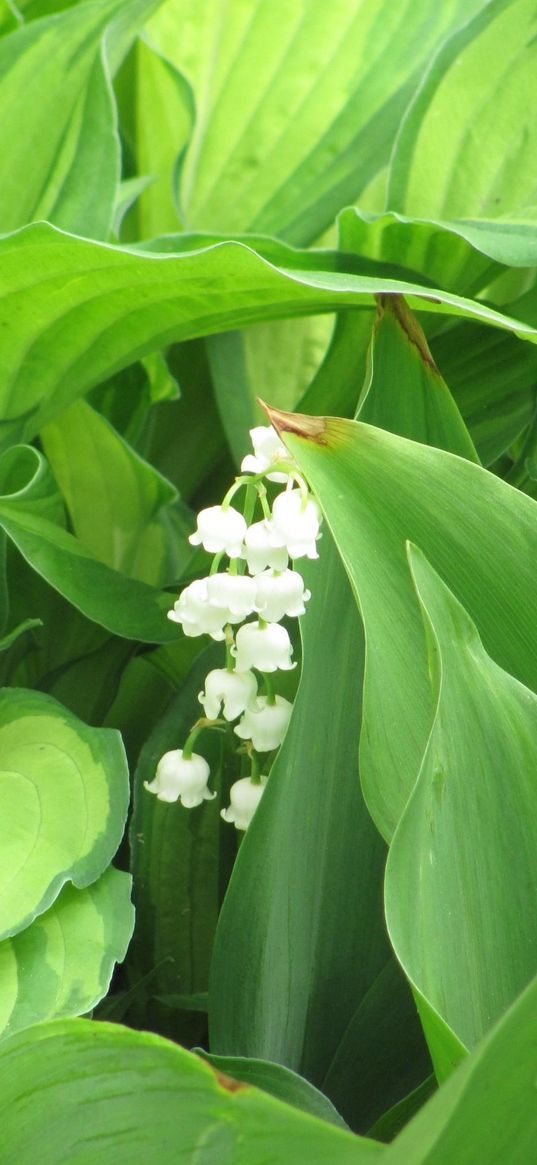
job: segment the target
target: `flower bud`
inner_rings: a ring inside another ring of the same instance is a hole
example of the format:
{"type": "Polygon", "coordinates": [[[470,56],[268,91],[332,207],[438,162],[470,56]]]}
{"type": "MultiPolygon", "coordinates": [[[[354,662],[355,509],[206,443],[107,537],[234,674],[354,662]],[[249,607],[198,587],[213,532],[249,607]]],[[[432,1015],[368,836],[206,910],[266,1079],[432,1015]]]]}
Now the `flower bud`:
{"type": "Polygon", "coordinates": [[[184,589],[179,598],[175,603],[173,609],[168,612],[168,619],[181,624],[185,635],[191,637],[208,634],[216,641],[224,640],[223,626],[230,621],[230,613],[227,608],[209,604],[208,597],[208,578],[195,580],[184,589]]]}
{"type": "Polygon", "coordinates": [[[206,716],[210,719],[218,718],[222,704],[224,718],[229,721],[236,719],[248,706],[254,699],[257,693],[257,681],[252,671],[236,672],[231,672],[225,669],[215,669],[208,673],[205,682],[205,691],[199,693],[199,699],[204,708],[206,716]]]}
{"type": "Polygon", "coordinates": [[[310,591],[304,589],[304,580],[298,572],[288,569],[280,573],[269,569],[255,576],[256,592],[256,609],[263,618],[270,622],[277,622],[285,616],[296,617],[305,614],[305,603],[311,596],[310,591]]]}
{"type": "Polygon", "coordinates": [[[250,430],[250,435],[255,455],[249,454],[242,460],[241,471],[256,474],[266,474],[269,480],[277,482],[286,482],[289,475],[282,472],[267,472],[271,466],[281,461],[293,461],[292,457],[278,436],[273,426],[258,426],[250,430]]]}
{"type": "Polygon", "coordinates": [[[236,671],[241,672],[254,668],[264,672],[272,672],[278,670],[289,670],[296,666],[291,660],[292,648],[288,633],[285,628],[276,623],[268,623],[266,627],[262,627],[256,621],[242,625],[239,629],[236,638],[236,645],[232,650],[236,660],[236,671]]]}
{"type": "Polygon", "coordinates": [[[309,496],[305,502],[300,489],[285,490],[275,498],[272,510],[272,518],[268,524],[272,544],[276,546],[284,545],[292,559],[301,557],[318,558],[315,542],[318,537],[321,517],[319,509],[314,499],[309,496]]]}
{"type": "Polygon", "coordinates": [[[221,810],[221,816],[226,822],[233,823],[238,830],[246,830],[250,824],[253,816],[257,808],[267,782],[267,776],[261,776],[258,783],[254,783],[250,777],[240,779],[231,786],[230,793],[230,807],[221,810]]]}
{"type": "Polygon", "coordinates": [[[285,570],[288,564],[288,552],[284,546],[275,547],[272,543],[270,533],[266,521],[262,520],[249,526],[245,535],[243,556],[246,558],[250,574],[255,575],[270,567],[276,570],[285,570]]]}
{"type": "Polygon", "coordinates": [[[224,552],[231,558],[240,557],[244,538],[246,531],[246,523],[244,517],[236,510],[230,506],[225,509],[221,506],[215,506],[202,510],[197,516],[197,531],[189,537],[190,544],[197,546],[201,544],[208,552],[213,554],[224,552]]]}
{"type": "Polygon", "coordinates": [[[254,748],[258,752],[267,752],[279,747],[283,740],[288,726],[292,711],[292,704],[282,697],[276,696],[274,704],[269,704],[266,696],[258,698],[252,706],[246,709],[239,723],[233,731],[242,739],[251,740],[254,748]]]}
{"type": "Polygon", "coordinates": [[[240,622],[255,610],[256,594],[256,585],[254,579],[246,575],[232,575],[228,573],[219,573],[209,577],[207,584],[207,591],[209,604],[228,610],[230,615],[229,622],[240,622]]]}
{"type": "Polygon", "coordinates": [[[210,773],[209,765],[203,757],[194,753],[188,758],[183,758],[182,749],[166,752],[159,761],[154,780],[150,783],[144,781],[144,787],[156,795],[159,800],[171,803],[180,800],[185,808],[192,808],[199,805],[205,800],[213,799],[217,794],[208,790],[207,784],[210,773]]]}

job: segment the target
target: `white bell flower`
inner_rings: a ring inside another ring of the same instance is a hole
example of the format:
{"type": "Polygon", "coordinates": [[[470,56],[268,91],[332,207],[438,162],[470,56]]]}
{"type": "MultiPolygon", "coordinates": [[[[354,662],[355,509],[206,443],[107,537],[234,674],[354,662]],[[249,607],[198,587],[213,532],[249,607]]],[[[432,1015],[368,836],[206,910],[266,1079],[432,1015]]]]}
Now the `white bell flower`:
{"type": "Polygon", "coordinates": [[[232,721],[242,714],[257,695],[257,681],[252,671],[236,672],[231,672],[225,669],[215,669],[208,673],[205,682],[205,690],[199,693],[198,699],[204,708],[206,716],[210,719],[217,719],[223,705],[223,715],[226,720],[232,721]]]}
{"type": "Polygon", "coordinates": [[[240,557],[244,538],[247,529],[246,522],[242,514],[229,505],[225,510],[221,505],[203,509],[197,516],[197,531],[189,537],[189,542],[196,546],[201,544],[207,552],[214,554],[224,552],[231,558],[240,557]]]}
{"type": "Polygon", "coordinates": [[[319,509],[314,499],[309,496],[305,502],[300,489],[285,490],[275,498],[272,510],[272,520],[268,523],[273,546],[285,545],[291,558],[305,557],[318,558],[315,542],[319,535],[321,517],[319,509]]]}
{"type": "Polygon", "coordinates": [[[188,758],[184,758],[182,749],[166,752],[159,761],[154,780],[150,783],[144,781],[144,787],[156,795],[159,800],[171,803],[180,800],[185,808],[194,808],[204,801],[213,799],[217,794],[209,790],[207,786],[210,770],[208,763],[202,756],[194,753],[188,758]]]}
{"type": "Polygon", "coordinates": [[[171,610],[167,613],[170,620],[181,624],[185,635],[191,637],[208,634],[216,641],[224,640],[223,626],[230,621],[230,611],[225,607],[220,607],[208,602],[208,578],[195,580],[185,588],[171,610]]]}
{"type": "Polygon", "coordinates": [[[284,545],[274,546],[269,528],[266,521],[262,520],[249,526],[245,535],[243,555],[246,559],[250,574],[256,575],[269,567],[280,571],[285,570],[288,564],[288,552],[284,545]]]}
{"type": "Polygon", "coordinates": [[[252,706],[246,709],[239,723],[234,730],[241,739],[251,740],[254,748],[258,752],[268,752],[279,747],[283,740],[288,726],[292,711],[292,704],[282,697],[276,695],[274,704],[269,704],[267,697],[262,696],[258,698],[252,706]]]}
{"type": "Polygon", "coordinates": [[[258,783],[253,782],[250,777],[240,779],[231,786],[230,793],[230,807],[221,810],[221,816],[226,822],[234,824],[237,830],[246,830],[249,826],[260,801],[267,782],[267,776],[261,776],[258,783]]]}
{"type": "Polygon", "coordinates": [[[286,482],[289,475],[283,472],[273,472],[267,473],[271,466],[282,461],[292,462],[294,460],[272,426],[258,426],[250,430],[250,435],[255,454],[248,454],[241,463],[241,471],[256,474],[266,474],[269,480],[277,482],[286,482]]]}
{"type": "Polygon", "coordinates": [[[209,577],[207,584],[207,591],[209,604],[230,611],[230,622],[240,622],[255,611],[256,597],[256,584],[254,579],[246,575],[232,575],[228,573],[219,573],[209,577]]]}
{"type": "Polygon", "coordinates": [[[288,569],[280,573],[270,569],[259,574],[255,577],[256,591],[256,609],[265,620],[276,623],[286,615],[292,617],[298,617],[305,613],[305,603],[311,596],[311,591],[305,590],[303,577],[296,571],[288,569]]]}
{"type": "Polygon", "coordinates": [[[232,651],[236,659],[236,670],[241,673],[253,668],[266,672],[272,672],[278,670],[290,670],[297,665],[291,662],[292,647],[287,630],[277,623],[269,623],[264,627],[260,626],[259,621],[245,624],[239,628],[236,637],[236,644],[232,651]]]}

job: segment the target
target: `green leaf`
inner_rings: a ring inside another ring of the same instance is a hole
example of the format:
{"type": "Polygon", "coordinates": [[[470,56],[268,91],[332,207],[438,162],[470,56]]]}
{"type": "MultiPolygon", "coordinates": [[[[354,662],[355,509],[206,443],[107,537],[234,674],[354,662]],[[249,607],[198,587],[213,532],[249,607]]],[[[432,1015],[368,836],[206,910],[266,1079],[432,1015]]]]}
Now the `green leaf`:
{"type": "Polygon", "coordinates": [[[245,326],[256,321],[313,314],[348,307],[370,307],[375,293],[401,292],[417,310],[468,317],[506,329],[537,343],[537,329],[514,321],[483,304],[464,299],[447,292],[387,278],[318,270],[292,271],[265,260],[246,245],[230,242],[183,254],[155,254],[100,244],[68,236],[48,225],[35,225],[0,240],[0,325],[5,325],[0,402],[4,443],[31,436],[87,389],[150,351],[174,341],[245,326]]]}
{"type": "Polygon", "coordinates": [[[106,27],[121,5],[117,0],[100,0],[24,25],[0,42],[0,100],[3,112],[0,146],[5,174],[0,193],[0,225],[7,232],[35,219],[48,219],[66,229],[105,239],[109,232],[119,172],[119,158],[112,101],[99,47],[106,27]]]}
{"type": "Polygon", "coordinates": [[[501,669],[485,651],[472,620],[415,546],[409,548],[409,560],[425,623],[436,708],[434,720],[418,779],[392,841],[386,876],[386,911],[391,940],[407,975],[466,1046],[473,1047],[537,972],[537,925],[534,921],[533,900],[537,863],[533,840],[537,826],[534,781],[537,759],[537,696],[501,669]]]}
{"type": "Polygon", "coordinates": [[[102,416],[81,399],[46,427],[41,434],[44,449],[63,494],[77,539],[98,559],[117,571],[153,584],[162,583],[166,552],[163,527],[159,519],[161,510],[176,499],[176,491],[153,467],[137,455],[102,416]]]}
{"type": "Polygon", "coordinates": [[[89,1165],[97,1153],[101,1165],[145,1165],[150,1158],[162,1165],[177,1165],[178,1158],[210,1153],[217,1165],[282,1165],[291,1160],[298,1165],[362,1165],[378,1159],[384,1150],[375,1142],[359,1138],[224,1075],[219,1075],[206,1062],[177,1046],[149,1033],[132,1031],[114,1024],[94,1023],[78,1019],[39,1025],[6,1041],[0,1052],[0,1089],[4,1155],[15,1156],[19,1165],[34,1165],[37,1154],[41,1165],[56,1165],[63,1160],[71,1165],[89,1165]],[[21,1139],[21,1109],[25,1112],[23,1135],[21,1139]]]}
{"type": "Polygon", "coordinates": [[[381,831],[390,838],[416,779],[431,725],[433,712],[421,621],[406,562],[405,541],[409,539],[419,546],[467,609],[495,661],[533,690],[537,689],[537,627],[533,562],[537,555],[537,504],[478,466],[450,454],[409,441],[364,424],[336,419],[318,419],[274,414],[273,419],[317,495],[355,589],[365,625],[367,652],[361,749],[361,771],[367,803],[381,831]]]}
{"type": "Polygon", "coordinates": [[[110,862],[121,840],[128,804],[128,774],[120,735],[109,730],[89,728],[49,696],[20,689],[4,689],[0,710],[0,752],[2,760],[1,798],[3,807],[0,852],[0,937],[15,935],[51,906],[68,880],[81,889],[95,881],[110,862]]]}
{"type": "Polygon", "coordinates": [[[410,439],[420,439],[426,444],[447,450],[478,463],[477,453],[451,394],[434,361],[421,327],[401,296],[379,296],[378,312],[369,354],[369,368],[359,408],[360,419],[378,427],[388,429],[410,439]],[[392,385],[397,385],[397,392],[389,390],[392,385]]]}
{"type": "Polygon", "coordinates": [[[275,234],[297,243],[310,243],[329,225],[342,205],[357,200],[362,190],[386,164],[401,115],[426,62],[442,38],[480,7],[480,0],[450,0],[432,12],[430,0],[402,0],[396,7],[387,0],[368,7],[358,0],[337,0],[336,5],[304,5],[298,0],[264,0],[224,8],[211,0],[186,0],[164,6],[148,25],[150,38],[190,81],[197,109],[196,127],[184,161],[179,198],[187,224],[195,229],[252,230],[275,234]]]}
{"type": "MultiPolygon", "coordinates": [[[[220,864],[228,835],[219,818],[220,803],[207,804],[195,810],[185,810],[181,804],[164,805],[142,787],[144,781],[153,779],[158,761],[166,751],[182,746],[192,726],[200,715],[199,694],[209,669],[222,664],[222,647],[213,644],[194,664],[177,694],[170,700],[142,748],[134,782],[134,803],[130,834],[131,869],[134,880],[133,895],[137,913],[135,933],[128,958],[128,978],[134,982],[154,969],[150,984],[151,994],[198,993],[207,990],[212,947],[222,889],[220,864]]],[[[213,734],[206,733],[197,746],[207,757],[213,770],[211,787],[221,790],[219,744],[213,734]]],[[[171,1024],[170,1034],[179,1035],[173,1021],[162,1008],[157,1009],[159,1026],[171,1024]]],[[[233,857],[230,852],[227,863],[229,869],[233,857]]]]}
{"type": "Polygon", "coordinates": [[[537,132],[532,112],[537,94],[537,14],[532,0],[493,0],[440,49],[403,122],[392,160],[387,203],[393,209],[424,218],[451,220],[473,216],[493,218],[536,203],[535,160],[537,132]]]}
{"type": "Polygon", "coordinates": [[[134,923],[133,909],[130,900],[131,880],[127,875],[110,867],[97,881],[83,890],[66,884],[53,905],[22,932],[0,944],[0,1031],[2,1038],[48,1019],[77,1015],[89,1011],[106,994],[115,964],[124,958],[134,923]]]}
{"type": "Polygon", "coordinates": [[[145,583],[126,577],[97,560],[79,540],[42,514],[58,513],[59,495],[45,461],[37,451],[27,446],[17,446],[6,451],[0,459],[0,488],[10,490],[0,496],[0,526],[30,565],[55,589],[90,619],[118,635],[146,642],[168,642],[177,637],[177,631],[164,617],[171,598],[145,583]]]}
{"type": "Polygon", "coordinates": [[[303,623],[303,667],[291,722],[258,810],[242,842],[219,920],[211,969],[209,1018],[212,1050],[217,1054],[246,1056],[280,1062],[320,1086],[358,1004],[389,955],[380,907],[385,848],[372,824],[361,795],[357,765],[363,657],[363,640],[360,622],[345,574],[328,534],[323,539],[318,563],[306,563],[301,571],[312,594],[303,623]]]}
{"type": "Polygon", "coordinates": [[[535,979],[488,1037],[436,1094],[400,1135],[386,1153],[386,1165],[475,1165],[476,1161],[524,1165],[532,1159],[537,1131],[537,1107],[535,1103],[535,1046],[537,1038],[537,983],[535,979]]]}
{"type": "Polygon", "coordinates": [[[215,1069],[247,1084],[252,1085],[292,1106],[341,1128],[349,1128],[327,1097],[302,1077],[281,1065],[261,1060],[210,1055],[200,1050],[200,1053],[215,1069]]]}

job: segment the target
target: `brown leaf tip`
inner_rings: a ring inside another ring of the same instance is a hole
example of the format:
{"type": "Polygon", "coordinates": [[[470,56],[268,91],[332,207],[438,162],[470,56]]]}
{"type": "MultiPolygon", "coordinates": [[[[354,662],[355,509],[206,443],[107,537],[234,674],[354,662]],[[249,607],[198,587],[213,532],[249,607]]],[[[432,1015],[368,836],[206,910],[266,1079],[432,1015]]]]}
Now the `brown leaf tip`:
{"type": "Polygon", "coordinates": [[[228,1075],[216,1069],[213,1069],[218,1085],[228,1092],[233,1093],[245,1090],[248,1090],[248,1085],[231,1077],[228,1075]]]}
{"type": "Polygon", "coordinates": [[[259,398],[258,402],[265,412],[269,421],[281,437],[286,432],[323,445],[327,444],[326,433],[326,419],[322,417],[314,417],[301,414],[287,412],[271,407],[259,398]]]}

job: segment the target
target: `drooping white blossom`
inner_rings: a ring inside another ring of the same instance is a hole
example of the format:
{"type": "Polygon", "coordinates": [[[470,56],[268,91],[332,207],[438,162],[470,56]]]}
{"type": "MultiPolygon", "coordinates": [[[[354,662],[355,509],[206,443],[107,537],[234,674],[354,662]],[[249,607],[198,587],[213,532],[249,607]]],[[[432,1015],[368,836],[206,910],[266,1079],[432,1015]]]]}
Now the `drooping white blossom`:
{"type": "Polygon", "coordinates": [[[267,752],[279,747],[283,740],[292,712],[292,704],[283,697],[276,696],[274,705],[269,703],[267,697],[261,696],[249,707],[245,711],[234,731],[241,739],[251,740],[255,750],[259,752],[267,752]]]}
{"type": "Polygon", "coordinates": [[[230,793],[230,807],[221,810],[221,816],[226,822],[234,824],[237,830],[243,831],[247,829],[260,802],[267,780],[267,776],[261,776],[259,782],[255,782],[249,777],[240,779],[231,786],[230,793]]]}
{"type": "Polygon", "coordinates": [[[247,454],[241,464],[241,471],[250,473],[266,475],[269,480],[276,482],[286,482],[289,475],[283,472],[268,472],[272,466],[279,462],[293,462],[292,457],[278,436],[273,426],[258,426],[250,430],[250,435],[255,454],[247,454]]]}
{"type": "Polygon", "coordinates": [[[303,577],[296,571],[289,569],[279,572],[269,569],[257,575],[254,580],[256,585],[256,597],[255,608],[266,621],[277,622],[285,616],[298,617],[305,613],[305,603],[311,596],[310,590],[305,590],[303,577]]]}
{"type": "Polygon", "coordinates": [[[229,611],[230,615],[229,621],[233,623],[241,621],[255,611],[256,597],[256,585],[255,580],[247,575],[234,575],[227,573],[217,573],[207,579],[207,591],[209,604],[229,611]]]}
{"type": "Polygon", "coordinates": [[[229,721],[233,721],[244,712],[250,703],[255,699],[257,692],[257,681],[252,671],[236,672],[231,672],[225,669],[215,669],[208,673],[205,682],[205,690],[199,693],[199,699],[208,718],[215,719],[219,716],[222,708],[224,718],[229,721]]]}
{"type": "Polygon", "coordinates": [[[244,541],[244,552],[250,574],[256,575],[269,567],[280,571],[285,570],[288,564],[288,552],[284,545],[274,546],[267,522],[263,520],[248,526],[244,541]]]}
{"type": "Polygon", "coordinates": [[[265,626],[260,626],[259,621],[243,624],[237,632],[235,646],[232,650],[236,660],[236,671],[242,672],[255,668],[264,672],[272,672],[278,670],[289,670],[296,666],[291,660],[292,647],[287,630],[278,623],[269,623],[265,626]]]}
{"type": "Polygon", "coordinates": [[[208,598],[208,578],[196,579],[185,588],[167,615],[170,620],[181,624],[185,635],[191,637],[208,634],[216,641],[224,640],[223,626],[230,621],[230,611],[226,608],[210,604],[208,598]]]}
{"type": "Polygon", "coordinates": [[[268,524],[272,543],[276,546],[285,546],[291,558],[307,557],[317,558],[316,540],[319,536],[321,516],[317,504],[312,497],[305,499],[300,489],[290,489],[282,492],[275,498],[272,509],[272,517],[268,524]]]}
{"type": "Polygon", "coordinates": [[[210,774],[209,765],[203,757],[194,753],[188,758],[184,758],[182,750],[177,748],[164,754],[158,764],[155,777],[151,783],[144,781],[144,787],[156,795],[159,800],[169,802],[180,800],[186,808],[194,808],[204,801],[213,799],[217,794],[208,789],[207,784],[210,774]]]}
{"type": "Polygon", "coordinates": [[[192,545],[203,545],[204,549],[213,554],[224,552],[231,558],[240,557],[247,526],[243,515],[231,506],[225,507],[219,505],[204,509],[199,512],[197,519],[197,529],[195,533],[189,536],[189,540],[192,545]]]}

